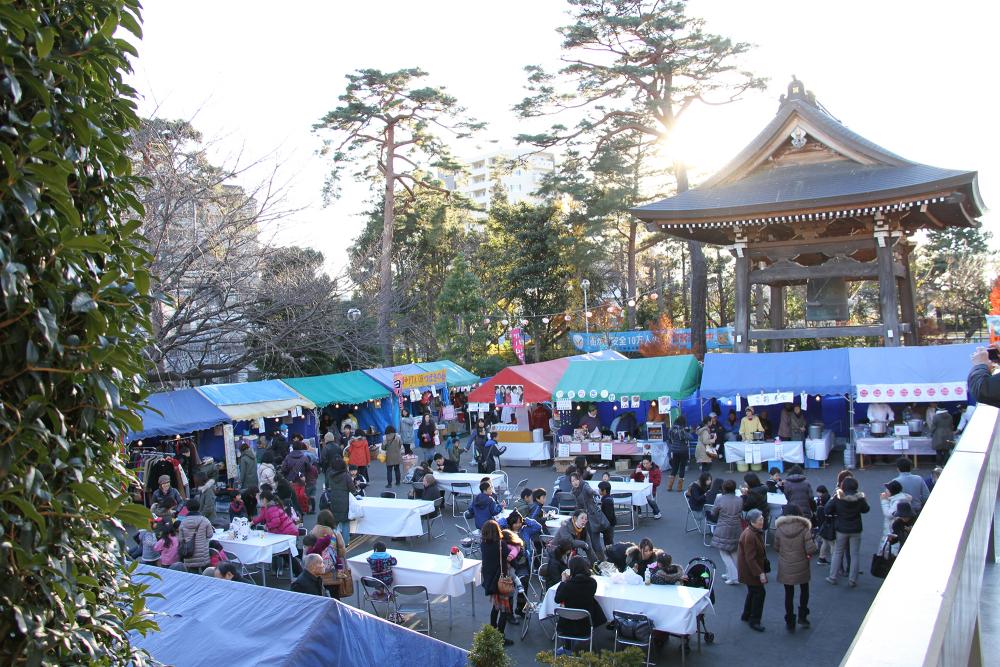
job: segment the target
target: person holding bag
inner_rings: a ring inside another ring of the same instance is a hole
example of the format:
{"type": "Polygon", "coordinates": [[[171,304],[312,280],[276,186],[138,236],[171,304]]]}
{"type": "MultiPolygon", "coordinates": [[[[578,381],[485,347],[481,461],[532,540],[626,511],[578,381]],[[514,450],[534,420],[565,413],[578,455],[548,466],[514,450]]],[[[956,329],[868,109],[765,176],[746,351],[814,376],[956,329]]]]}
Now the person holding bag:
{"type": "Polygon", "coordinates": [[[424,413],[417,432],[421,461],[432,461],[437,442],[437,428],[429,413],[424,413]]]}
{"type": "MultiPolygon", "coordinates": [[[[497,521],[489,520],[481,528],[481,543],[482,563],[481,567],[482,583],[485,593],[491,600],[492,606],[489,624],[504,634],[506,626],[512,614],[512,599],[515,589],[515,585],[511,576],[509,563],[510,545],[503,543],[501,530],[497,521]]],[[[513,641],[504,637],[504,646],[511,646],[513,641]]]]}
{"type": "Polygon", "coordinates": [[[767,559],[763,537],[763,531],[765,523],[764,515],[756,508],[747,513],[748,525],[739,538],[738,554],[737,558],[739,577],[739,581],[748,587],[741,621],[748,622],[752,630],[762,632],[766,629],[761,625],[761,621],[766,593],[767,574],[770,570],[770,564],[767,559]]]}

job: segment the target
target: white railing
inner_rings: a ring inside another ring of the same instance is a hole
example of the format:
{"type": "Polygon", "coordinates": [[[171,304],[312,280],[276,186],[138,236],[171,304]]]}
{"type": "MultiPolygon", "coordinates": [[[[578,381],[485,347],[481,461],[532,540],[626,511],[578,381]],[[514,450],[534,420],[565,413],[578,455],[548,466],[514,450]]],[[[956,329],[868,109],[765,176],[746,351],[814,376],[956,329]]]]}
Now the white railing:
{"type": "Polygon", "coordinates": [[[842,667],[962,667],[984,665],[997,658],[986,658],[980,646],[979,614],[983,572],[991,541],[1000,479],[1000,427],[997,408],[979,406],[965,430],[889,575],[883,583],[842,663],[842,667]]]}

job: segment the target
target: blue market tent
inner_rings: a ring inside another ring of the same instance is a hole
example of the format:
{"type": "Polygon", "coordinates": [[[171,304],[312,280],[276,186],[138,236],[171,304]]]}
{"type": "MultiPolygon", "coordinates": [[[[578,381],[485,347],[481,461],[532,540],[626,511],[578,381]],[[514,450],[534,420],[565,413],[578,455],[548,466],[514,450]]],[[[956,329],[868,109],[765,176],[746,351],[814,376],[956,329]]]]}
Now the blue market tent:
{"type": "Polygon", "coordinates": [[[970,357],[976,348],[976,344],[883,348],[853,348],[849,349],[851,382],[853,387],[861,385],[949,384],[965,384],[970,366],[970,357]]]}
{"type": "Polygon", "coordinates": [[[332,599],[141,565],[133,576],[134,581],[149,586],[147,605],[160,629],[143,636],[135,631],[129,638],[137,646],[146,650],[160,664],[188,665],[201,664],[232,665],[338,665],[342,667],[413,664],[458,667],[466,665],[467,652],[457,647],[388,622],[332,599]]]}
{"type": "Polygon", "coordinates": [[[141,431],[128,433],[127,440],[132,441],[144,438],[192,433],[230,421],[230,417],[215,406],[200,393],[194,389],[182,389],[174,391],[150,394],[145,402],[148,406],[139,413],[144,426],[141,431]]]}
{"type": "Polygon", "coordinates": [[[709,354],[705,356],[700,390],[703,398],[745,396],[752,394],[790,391],[795,393],[804,392],[821,395],[844,395],[850,393],[852,388],[851,367],[848,348],[780,353],[727,353],[709,354]]]}
{"type": "Polygon", "coordinates": [[[298,407],[305,408],[316,407],[313,403],[279,380],[268,380],[255,382],[198,386],[197,390],[234,421],[242,421],[275,416],[298,407]]]}

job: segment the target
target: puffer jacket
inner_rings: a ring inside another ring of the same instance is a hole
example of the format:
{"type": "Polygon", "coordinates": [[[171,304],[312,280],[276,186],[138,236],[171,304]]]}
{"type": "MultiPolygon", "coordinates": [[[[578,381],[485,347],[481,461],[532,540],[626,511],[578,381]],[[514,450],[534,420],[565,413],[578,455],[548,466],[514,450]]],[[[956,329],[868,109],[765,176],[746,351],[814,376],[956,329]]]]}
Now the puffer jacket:
{"type": "Polygon", "coordinates": [[[258,524],[264,523],[267,532],[277,534],[294,535],[298,536],[298,530],[295,524],[283,509],[276,505],[270,505],[262,509],[258,516],[253,519],[253,523],[258,524]]]}
{"type": "Polygon", "coordinates": [[[472,506],[476,528],[481,529],[484,524],[495,516],[502,512],[502,508],[493,496],[481,492],[475,496],[472,506]]]}
{"type": "Polygon", "coordinates": [[[686,455],[689,453],[689,437],[687,431],[681,427],[674,425],[668,432],[667,440],[668,450],[671,455],[679,454],[686,455]]]}
{"type": "Polygon", "coordinates": [[[856,494],[844,495],[839,497],[835,496],[828,502],[825,509],[828,516],[834,516],[836,533],[857,534],[862,532],[862,515],[870,510],[869,504],[861,492],[856,494]]]}
{"type": "Polygon", "coordinates": [[[185,566],[193,568],[207,567],[210,562],[209,542],[214,534],[214,529],[210,521],[200,514],[190,513],[182,520],[178,534],[178,538],[183,545],[194,536],[194,553],[188,558],[184,559],[185,566]]]}
{"type": "Polygon", "coordinates": [[[800,509],[803,516],[808,517],[812,515],[811,501],[813,497],[813,490],[804,474],[792,474],[784,479],[784,493],[787,503],[794,505],[800,509]]]}
{"type": "Polygon", "coordinates": [[[662,568],[658,566],[652,569],[651,580],[651,584],[656,585],[676,585],[682,583],[684,572],[683,568],[678,564],[673,564],[666,568],[662,568]]]}
{"type": "Polygon", "coordinates": [[[257,473],[260,486],[259,488],[266,484],[271,486],[272,490],[275,488],[276,484],[275,485],[276,472],[273,464],[269,463],[261,463],[257,469],[257,473]]]}
{"type": "Polygon", "coordinates": [[[725,552],[733,552],[737,550],[742,527],[741,518],[743,507],[741,499],[732,494],[724,494],[717,496],[714,504],[717,521],[712,540],[711,546],[725,552]]]}
{"type": "Polygon", "coordinates": [[[388,466],[401,464],[402,446],[402,441],[399,434],[395,433],[391,433],[384,438],[383,447],[386,459],[385,464],[388,466]]]}
{"type": "Polygon", "coordinates": [[[811,521],[802,516],[782,516],[777,519],[775,528],[774,547],[778,554],[778,563],[777,578],[779,583],[790,585],[798,585],[810,583],[810,564],[809,557],[816,552],[816,544],[812,537],[811,521]]]}
{"type": "Polygon", "coordinates": [[[257,464],[252,449],[247,449],[241,454],[238,465],[238,470],[239,488],[244,491],[251,488],[259,488],[259,483],[257,471],[257,464]]]}
{"type": "Polygon", "coordinates": [[[367,439],[362,437],[354,437],[349,444],[349,464],[360,467],[369,465],[371,461],[369,446],[367,439]]]}
{"type": "Polygon", "coordinates": [[[353,480],[348,472],[344,471],[333,472],[328,474],[326,482],[330,500],[330,508],[335,520],[340,523],[349,521],[349,503],[348,494],[356,492],[356,488],[353,480]]]}
{"type": "Polygon", "coordinates": [[[305,450],[292,450],[285,458],[281,466],[281,473],[290,483],[296,481],[301,478],[304,479],[309,467],[310,462],[305,450]]]}

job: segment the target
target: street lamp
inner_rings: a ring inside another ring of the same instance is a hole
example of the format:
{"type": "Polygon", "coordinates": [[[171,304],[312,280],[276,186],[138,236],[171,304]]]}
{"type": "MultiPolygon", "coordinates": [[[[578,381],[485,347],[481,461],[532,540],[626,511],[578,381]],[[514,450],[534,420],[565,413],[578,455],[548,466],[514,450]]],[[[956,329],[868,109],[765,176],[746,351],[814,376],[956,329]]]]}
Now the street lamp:
{"type": "Polygon", "coordinates": [[[587,339],[587,344],[589,347],[589,319],[588,296],[588,292],[591,282],[585,278],[580,283],[584,293],[585,327],[585,331],[587,339]]]}

